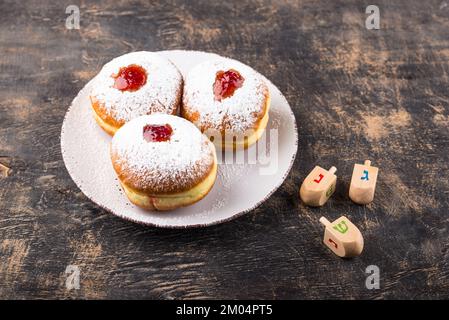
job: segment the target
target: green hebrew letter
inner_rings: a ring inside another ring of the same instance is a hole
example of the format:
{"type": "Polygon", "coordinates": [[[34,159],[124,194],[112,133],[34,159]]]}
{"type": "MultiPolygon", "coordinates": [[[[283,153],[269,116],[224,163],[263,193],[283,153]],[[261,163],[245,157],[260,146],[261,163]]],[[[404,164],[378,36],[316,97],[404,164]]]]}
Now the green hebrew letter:
{"type": "Polygon", "coordinates": [[[332,186],[327,190],[326,195],[327,198],[329,198],[332,194],[334,191],[334,185],[330,185],[332,186]]]}
{"type": "Polygon", "coordinates": [[[332,228],[343,234],[347,232],[348,228],[345,222],[346,221],[342,221],[342,222],[332,228]]]}

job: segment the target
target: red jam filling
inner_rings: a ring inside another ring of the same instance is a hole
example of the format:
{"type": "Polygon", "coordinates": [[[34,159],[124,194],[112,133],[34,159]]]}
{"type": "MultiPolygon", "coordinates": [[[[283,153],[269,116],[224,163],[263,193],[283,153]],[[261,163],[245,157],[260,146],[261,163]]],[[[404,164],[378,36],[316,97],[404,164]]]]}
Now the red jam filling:
{"type": "Polygon", "coordinates": [[[145,125],[143,129],[143,135],[144,139],[148,142],[161,142],[170,140],[171,134],[172,136],[173,131],[172,127],[168,124],[164,124],[166,125],[145,125]]]}
{"type": "Polygon", "coordinates": [[[121,67],[117,75],[111,75],[115,79],[114,88],[123,91],[136,91],[140,89],[146,83],[147,79],[147,75],[146,71],[143,67],[133,64],[126,67],[121,67]]]}
{"type": "Polygon", "coordinates": [[[217,71],[215,80],[213,88],[215,100],[221,101],[221,100],[232,96],[236,90],[242,86],[245,79],[242,77],[238,71],[231,69],[227,71],[217,71]]]}

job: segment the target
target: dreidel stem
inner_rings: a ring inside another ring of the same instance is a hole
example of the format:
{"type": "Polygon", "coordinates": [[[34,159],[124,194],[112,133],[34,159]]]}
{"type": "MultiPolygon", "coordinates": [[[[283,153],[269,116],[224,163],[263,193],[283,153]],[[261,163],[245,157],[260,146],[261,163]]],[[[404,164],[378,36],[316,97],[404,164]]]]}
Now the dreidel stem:
{"type": "Polygon", "coordinates": [[[369,167],[371,165],[371,161],[369,160],[365,160],[364,165],[369,167]]]}
{"type": "Polygon", "coordinates": [[[331,222],[326,218],[325,217],[321,217],[319,220],[319,222],[323,224],[323,225],[327,227],[331,226],[331,222]]]}
{"type": "Polygon", "coordinates": [[[334,174],[337,170],[338,169],[334,166],[332,166],[328,171],[329,173],[334,174]]]}

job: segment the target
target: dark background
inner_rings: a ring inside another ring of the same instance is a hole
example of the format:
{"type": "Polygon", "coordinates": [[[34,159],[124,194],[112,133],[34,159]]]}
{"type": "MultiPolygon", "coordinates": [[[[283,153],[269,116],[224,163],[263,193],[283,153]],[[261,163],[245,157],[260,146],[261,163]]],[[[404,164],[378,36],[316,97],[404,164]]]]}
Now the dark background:
{"type": "Polygon", "coordinates": [[[288,299],[307,298],[449,298],[448,162],[449,158],[449,1],[389,1],[174,1],[164,2],[142,1],[0,1],[0,164],[0,231],[0,298],[261,298],[288,299]],[[135,50],[162,50],[185,49],[210,51],[241,60],[267,76],[285,95],[294,111],[299,127],[299,150],[293,169],[281,188],[264,204],[246,215],[223,225],[193,230],[165,230],[141,226],[116,218],[89,201],[74,184],[65,169],[60,150],[60,129],[65,112],[78,91],[113,57],[135,50]],[[321,242],[323,230],[317,219],[322,215],[335,219],[346,214],[362,230],[366,248],[361,256],[351,260],[336,258],[321,242]],[[338,184],[336,193],[323,208],[307,208],[298,200],[298,189],[306,174],[317,164],[326,167],[337,166],[338,184]],[[366,207],[353,204],[347,195],[353,164],[369,158],[380,170],[375,201],[366,207]],[[69,264],[79,265],[81,272],[81,289],[68,291],[65,286],[65,268],[69,264]],[[365,9],[368,4],[377,4],[381,12],[381,30],[367,30],[365,9]],[[81,30],[67,30],[65,8],[71,4],[79,5],[81,12],[81,30]],[[380,290],[367,290],[365,268],[372,263],[380,267],[380,290]]]}

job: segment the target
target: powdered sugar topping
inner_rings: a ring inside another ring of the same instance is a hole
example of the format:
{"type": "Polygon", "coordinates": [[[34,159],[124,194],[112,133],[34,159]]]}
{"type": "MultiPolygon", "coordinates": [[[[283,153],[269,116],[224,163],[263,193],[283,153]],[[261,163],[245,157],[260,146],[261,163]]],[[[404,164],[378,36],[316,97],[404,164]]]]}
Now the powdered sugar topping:
{"type": "Polygon", "coordinates": [[[204,130],[210,128],[219,130],[226,129],[238,133],[242,133],[249,129],[254,129],[255,122],[262,114],[268,88],[264,82],[262,76],[251,68],[237,61],[224,58],[208,61],[202,63],[194,67],[187,75],[185,79],[184,94],[184,105],[188,112],[193,113],[198,113],[199,117],[197,125],[204,130]],[[213,86],[217,72],[230,70],[231,69],[237,70],[244,79],[243,86],[235,91],[231,97],[225,98],[220,101],[216,101],[213,90],[213,86]]]}
{"type": "Polygon", "coordinates": [[[171,192],[182,187],[191,187],[200,180],[209,172],[214,160],[214,148],[211,142],[190,122],[180,117],[162,114],[155,114],[139,117],[125,124],[113,137],[111,145],[111,150],[117,165],[119,165],[122,173],[126,172],[127,177],[137,182],[136,188],[150,188],[159,192],[171,192]],[[147,124],[156,125],[163,125],[168,124],[174,129],[169,141],[149,142],[143,138],[143,129],[147,124]]]}
{"type": "Polygon", "coordinates": [[[126,54],[116,58],[105,64],[94,80],[91,95],[97,99],[103,106],[107,114],[118,121],[126,122],[139,116],[157,112],[172,114],[176,112],[177,107],[182,84],[182,76],[175,66],[167,59],[153,52],[140,51],[126,54]],[[146,70],[147,74],[147,79],[145,84],[138,91],[124,91],[114,88],[114,79],[112,75],[117,74],[121,68],[134,64],[140,66],[146,70]]]}

